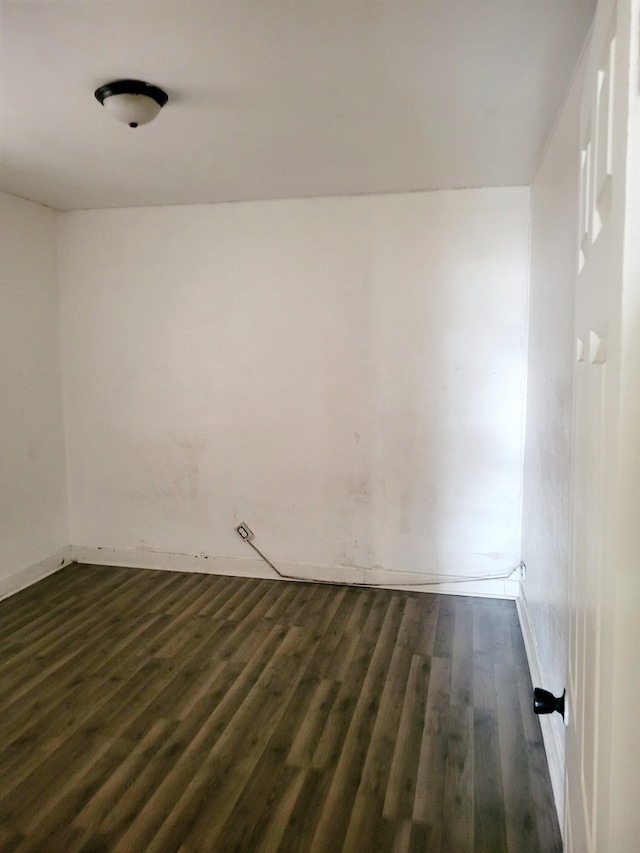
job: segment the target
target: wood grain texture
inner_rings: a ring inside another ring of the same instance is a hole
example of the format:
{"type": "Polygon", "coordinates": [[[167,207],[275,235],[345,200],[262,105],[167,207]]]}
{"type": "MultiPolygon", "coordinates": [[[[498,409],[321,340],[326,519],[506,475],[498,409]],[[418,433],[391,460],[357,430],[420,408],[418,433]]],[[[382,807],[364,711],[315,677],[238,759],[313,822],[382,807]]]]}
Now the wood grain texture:
{"type": "Polygon", "coordinates": [[[556,853],[561,845],[538,722],[531,710],[531,686],[514,603],[451,596],[73,565],[0,603],[0,850],[46,853],[213,851],[320,851],[456,853],[556,853]]]}

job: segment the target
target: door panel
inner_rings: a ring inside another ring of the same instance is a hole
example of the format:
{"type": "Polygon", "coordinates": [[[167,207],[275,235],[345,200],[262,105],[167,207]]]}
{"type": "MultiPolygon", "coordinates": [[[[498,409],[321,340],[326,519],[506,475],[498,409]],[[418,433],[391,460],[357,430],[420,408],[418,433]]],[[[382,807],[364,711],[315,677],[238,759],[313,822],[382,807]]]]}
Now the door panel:
{"type": "Polygon", "coordinates": [[[615,487],[612,472],[615,468],[617,421],[617,383],[624,210],[626,73],[618,48],[616,3],[599,3],[591,44],[583,99],[580,155],[581,185],[578,271],[576,287],[576,360],[574,392],[572,496],[572,554],[569,578],[569,633],[566,760],[565,843],[571,853],[593,853],[607,850],[598,840],[607,836],[609,743],[609,707],[612,664],[611,643],[614,617],[609,572],[611,517],[615,487]]]}
{"type": "MultiPolygon", "coordinates": [[[[635,767],[630,757],[640,753],[635,723],[637,712],[625,698],[629,677],[620,664],[634,657],[624,634],[640,638],[640,617],[634,614],[629,579],[630,553],[637,562],[637,551],[620,544],[631,538],[621,520],[630,519],[635,532],[639,490],[629,467],[637,454],[628,417],[640,392],[629,377],[640,373],[631,369],[635,350],[640,353],[640,230],[630,225],[630,199],[640,198],[631,174],[640,175],[640,149],[628,137],[637,105],[639,0],[599,0],[588,55],[582,107],[579,161],[581,183],[575,321],[576,346],[571,497],[572,549],[569,576],[569,647],[567,659],[567,706],[565,814],[564,839],[568,853],[623,853],[637,849],[639,809],[623,809],[632,770],[622,774],[623,763],[635,767]],[[631,730],[636,740],[623,736],[631,730]]],[[[640,210],[634,209],[634,222],[640,222],[640,210]]],[[[640,119],[635,137],[640,141],[640,119]]]]}

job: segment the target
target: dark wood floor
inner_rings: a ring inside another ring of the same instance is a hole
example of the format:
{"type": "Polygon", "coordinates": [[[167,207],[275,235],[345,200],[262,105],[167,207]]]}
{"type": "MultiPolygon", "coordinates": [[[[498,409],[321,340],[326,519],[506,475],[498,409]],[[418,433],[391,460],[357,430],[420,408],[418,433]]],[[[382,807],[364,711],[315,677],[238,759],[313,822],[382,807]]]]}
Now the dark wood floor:
{"type": "Polygon", "coordinates": [[[531,710],[531,687],[514,603],[503,601],[75,565],[0,603],[0,851],[125,851],[131,853],[162,851],[404,851],[553,853],[561,848],[539,725],[531,710]]]}

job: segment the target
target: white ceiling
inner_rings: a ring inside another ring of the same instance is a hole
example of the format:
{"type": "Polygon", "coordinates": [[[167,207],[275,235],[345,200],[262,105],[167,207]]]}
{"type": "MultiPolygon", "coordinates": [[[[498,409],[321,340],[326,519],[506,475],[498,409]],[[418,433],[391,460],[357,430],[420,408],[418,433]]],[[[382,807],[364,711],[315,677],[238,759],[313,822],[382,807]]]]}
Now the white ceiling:
{"type": "Polygon", "coordinates": [[[158,2],[19,0],[2,3],[0,189],[61,209],[189,203],[484,186],[529,184],[534,175],[592,19],[595,0],[223,0],[158,2]],[[115,121],[92,96],[98,85],[129,76],[164,87],[171,100],[153,123],[134,130],[115,121]]]}

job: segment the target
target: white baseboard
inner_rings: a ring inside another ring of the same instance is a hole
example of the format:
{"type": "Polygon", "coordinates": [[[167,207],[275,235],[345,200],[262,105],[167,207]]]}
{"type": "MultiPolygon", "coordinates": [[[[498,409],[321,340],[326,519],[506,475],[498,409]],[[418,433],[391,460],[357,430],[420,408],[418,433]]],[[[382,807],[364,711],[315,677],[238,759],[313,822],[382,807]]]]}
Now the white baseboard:
{"type": "MultiPolygon", "coordinates": [[[[151,549],[126,549],[75,545],[70,548],[73,561],[97,565],[128,567],[271,579],[278,579],[278,575],[260,558],[221,557],[213,555],[164,552],[151,549]]],[[[419,575],[412,573],[344,566],[313,565],[290,562],[282,562],[277,564],[280,571],[296,580],[340,583],[356,585],[374,584],[383,588],[485,597],[514,599],[518,592],[518,580],[508,580],[469,581],[421,586],[411,584],[421,579],[419,575]]]]}
{"type": "MultiPolygon", "coordinates": [[[[560,717],[554,714],[549,716],[540,716],[540,721],[558,818],[561,830],[564,826],[564,782],[565,774],[564,747],[560,717]]],[[[545,674],[542,669],[524,590],[521,588],[516,603],[532,681],[534,686],[542,686],[546,684],[545,674]]]]}
{"type": "Polygon", "coordinates": [[[12,595],[57,571],[72,562],[70,546],[65,546],[54,554],[36,563],[20,569],[0,579],[0,600],[12,595]]]}
{"type": "Polygon", "coordinates": [[[228,558],[206,555],[158,551],[151,549],[128,549],[93,546],[71,545],[72,561],[94,565],[138,568],[232,576],[239,577],[272,578],[274,574],[264,562],[258,559],[242,558],[228,558]]]}

